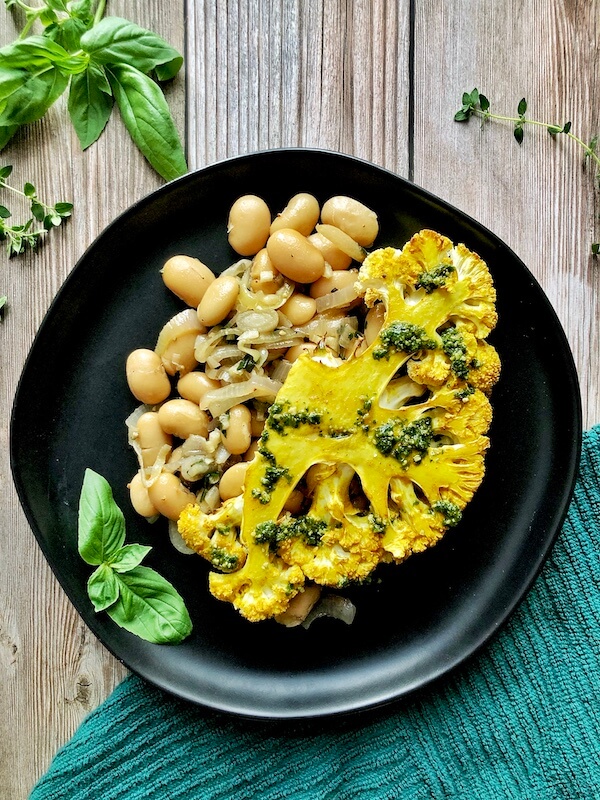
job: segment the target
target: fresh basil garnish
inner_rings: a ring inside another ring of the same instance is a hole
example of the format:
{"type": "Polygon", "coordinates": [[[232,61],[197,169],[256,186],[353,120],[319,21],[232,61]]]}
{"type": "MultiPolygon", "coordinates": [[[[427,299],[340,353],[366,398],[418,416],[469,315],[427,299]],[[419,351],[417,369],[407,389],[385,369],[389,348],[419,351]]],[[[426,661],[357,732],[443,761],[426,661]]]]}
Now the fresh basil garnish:
{"type": "Polygon", "coordinates": [[[139,565],[152,548],[137,544],[125,544],[125,522],[122,512],[114,501],[110,485],[103,477],[90,469],[86,469],[80,497],[79,514],[78,547],[81,557],[89,564],[97,567],[88,580],[87,591],[97,613],[104,611],[120,626],[143,639],[155,643],[179,643],[192,631],[192,623],[182,598],[173,586],[153,569],[139,565]]]}

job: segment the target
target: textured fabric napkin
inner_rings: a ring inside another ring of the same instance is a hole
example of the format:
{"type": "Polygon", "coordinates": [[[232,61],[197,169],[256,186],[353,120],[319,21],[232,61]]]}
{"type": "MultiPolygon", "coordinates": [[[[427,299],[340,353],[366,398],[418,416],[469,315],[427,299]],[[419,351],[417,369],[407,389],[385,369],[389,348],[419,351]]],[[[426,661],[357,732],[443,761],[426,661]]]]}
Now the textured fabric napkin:
{"type": "Polygon", "coordinates": [[[573,501],[561,535],[533,589],[505,627],[486,648],[448,676],[420,692],[386,708],[352,717],[300,722],[249,722],[180,702],[134,677],[126,679],[106,702],[88,716],[70,742],[61,749],[29,800],[229,800],[233,798],[347,800],[354,798],[425,800],[452,798],[507,800],[592,800],[600,797],[600,426],[584,434],[581,468],[573,501]]]}

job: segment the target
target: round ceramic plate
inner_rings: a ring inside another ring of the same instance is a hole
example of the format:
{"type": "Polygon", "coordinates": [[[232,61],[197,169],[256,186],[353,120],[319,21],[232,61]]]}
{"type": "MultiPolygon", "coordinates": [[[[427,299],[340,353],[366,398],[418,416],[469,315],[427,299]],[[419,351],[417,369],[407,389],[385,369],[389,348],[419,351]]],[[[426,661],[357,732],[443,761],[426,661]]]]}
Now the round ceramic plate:
{"type": "Polygon", "coordinates": [[[50,565],[81,616],[106,647],[136,673],[176,695],[218,709],[254,717],[307,717],[346,712],[389,702],[447,672],[484,644],[521,600],[541,567],[565,516],[576,476],[581,436],[581,412],[576,372],[564,333],[546,297],[526,267],[498,238],[464,214],[392,173],[353,158],[323,151],[295,149],[263,152],[229,160],[188,175],[159,189],[123,214],[91,246],[65,282],[41,326],[22,375],[12,416],[11,453],[14,479],[29,522],[50,565]],[[164,322],[184,306],[164,286],[158,270],[171,254],[190,253],[220,272],[237,258],[227,244],[226,225],[230,204],[243,193],[258,193],[274,211],[283,208],[290,196],[299,191],[312,192],[322,203],[334,193],[355,196],[378,213],[381,229],[375,246],[402,246],[416,231],[428,226],[477,252],[488,264],[497,287],[499,323],[490,340],[500,352],[504,372],[493,394],[494,417],[486,477],[460,523],[432,550],[380,571],[381,581],[349,592],[358,610],[352,626],[330,619],[317,620],[308,630],[283,628],[272,621],[251,625],[230,606],[211,597],[207,589],[207,565],[200,558],[178,554],[169,543],[165,523],[149,525],[131,510],[126,486],[137,468],[134,454],[127,446],[124,421],[136,405],[126,385],[124,364],[131,349],[153,346],[164,322]],[[77,507],[85,467],[105,475],[127,520],[127,540],[154,546],[146,562],[170,580],[183,595],[195,626],[190,638],[178,646],[151,645],[117,627],[104,613],[95,614],[85,590],[90,571],[77,552],[77,507]]]}

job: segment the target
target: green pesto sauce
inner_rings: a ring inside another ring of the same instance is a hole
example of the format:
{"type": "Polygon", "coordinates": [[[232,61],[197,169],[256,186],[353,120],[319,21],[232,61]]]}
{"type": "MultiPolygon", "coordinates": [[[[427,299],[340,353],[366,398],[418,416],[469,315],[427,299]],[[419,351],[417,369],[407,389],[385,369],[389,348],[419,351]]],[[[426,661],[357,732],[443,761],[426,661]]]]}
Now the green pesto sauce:
{"type": "Polygon", "coordinates": [[[423,288],[427,294],[431,294],[436,289],[445,286],[447,277],[456,270],[451,264],[442,264],[430,270],[422,272],[415,285],[415,289],[423,288]]]}
{"type": "Polygon", "coordinates": [[[210,550],[209,556],[211,564],[218,569],[226,571],[235,570],[238,566],[238,557],[228,552],[226,549],[218,547],[212,547],[210,550]]]}
{"type": "Polygon", "coordinates": [[[374,359],[379,360],[389,357],[391,353],[401,351],[410,354],[426,349],[434,349],[438,346],[435,341],[429,338],[424,328],[415,324],[401,321],[394,321],[379,333],[380,344],[375,347],[372,354],[374,359]]]}
{"type": "Polygon", "coordinates": [[[281,434],[285,434],[285,429],[289,427],[293,428],[297,428],[304,424],[316,426],[320,424],[321,420],[321,414],[316,411],[311,411],[307,408],[302,411],[293,411],[289,410],[289,402],[283,403],[274,403],[270,408],[268,418],[268,424],[272,429],[281,434]]]}
{"type": "Polygon", "coordinates": [[[454,527],[462,520],[462,513],[459,507],[453,502],[446,500],[436,502],[432,506],[432,511],[442,514],[443,518],[443,522],[446,527],[454,527]]]}
{"type": "Polygon", "coordinates": [[[389,421],[377,427],[374,431],[374,444],[383,455],[391,456],[397,460],[405,470],[411,462],[418,463],[427,452],[433,435],[431,417],[424,416],[414,422],[406,424],[399,421],[389,421]]]}
{"type": "Polygon", "coordinates": [[[278,544],[282,541],[293,538],[301,538],[308,544],[314,546],[318,545],[327,526],[326,522],[310,516],[303,516],[278,523],[270,521],[259,523],[254,530],[254,538],[257,543],[267,543],[272,550],[276,550],[278,544]]]}
{"type": "Polygon", "coordinates": [[[469,360],[467,356],[467,348],[465,344],[464,339],[458,329],[450,327],[441,332],[442,347],[443,351],[448,357],[450,361],[452,371],[461,379],[467,380],[470,369],[474,368],[478,363],[473,359],[469,360]]]}
{"type": "Polygon", "coordinates": [[[455,392],[455,396],[457,399],[465,401],[469,399],[469,397],[473,395],[475,391],[475,387],[468,383],[467,386],[460,389],[455,392]]]}

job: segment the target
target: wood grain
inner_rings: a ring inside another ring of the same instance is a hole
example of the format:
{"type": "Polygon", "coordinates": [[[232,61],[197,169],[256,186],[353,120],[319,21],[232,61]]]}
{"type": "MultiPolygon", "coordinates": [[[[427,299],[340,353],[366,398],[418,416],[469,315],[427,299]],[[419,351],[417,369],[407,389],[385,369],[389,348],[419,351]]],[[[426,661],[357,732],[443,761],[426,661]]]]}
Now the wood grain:
{"type": "Polygon", "coordinates": [[[585,426],[600,422],[599,368],[600,364],[600,262],[591,255],[591,243],[600,239],[593,169],[584,169],[582,149],[564,136],[552,139],[544,129],[527,126],[521,147],[514,141],[511,124],[490,122],[483,127],[475,120],[460,125],[452,120],[461,103],[462,93],[477,87],[490,99],[492,111],[513,116],[522,97],[528,99],[528,117],[554,123],[572,122],[574,132],[588,142],[600,129],[600,73],[597,66],[600,49],[600,2],[594,0],[569,1],[557,0],[493,0],[484,4],[471,0],[442,3],[432,0],[415,4],[415,181],[487,225],[520,256],[544,288],[566,331],[580,376],[585,426]]]}
{"type": "MultiPolygon", "coordinates": [[[[11,480],[8,458],[9,416],[17,381],[35,333],[55,293],[88,245],[113,218],[162,182],[137,151],[115,111],[101,140],[83,153],[68,118],[65,102],[61,100],[41,122],[23,128],[0,156],[1,163],[13,163],[15,185],[32,180],[46,201],[75,200],[74,216],[61,230],[53,231],[38,253],[8,260],[0,250],[0,294],[7,294],[10,305],[0,328],[2,355],[0,366],[0,702],[0,798],[24,799],[60,745],[69,738],[86,714],[102,701],[127,672],[88,631],[56,582],[35,541],[18,502],[11,480]]],[[[128,18],[159,33],[184,52],[184,2],[150,0],[144,3],[110,2],[110,13],[128,18]]],[[[184,117],[184,76],[167,89],[170,104],[182,132],[184,117]]],[[[0,35],[4,44],[17,36],[12,18],[3,5],[0,9],[0,35]]],[[[17,202],[2,200],[16,212],[17,202]]]]}
{"type": "MultiPolygon", "coordinates": [[[[127,17],[158,32],[186,54],[186,71],[167,92],[181,131],[185,125],[190,168],[201,167],[222,158],[266,148],[306,146],[337,150],[365,158],[406,176],[476,217],[506,241],[523,259],[542,284],[565,326],[579,369],[587,425],[600,421],[598,301],[600,267],[589,258],[589,242],[600,239],[591,172],[582,171],[581,155],[571,143],[529,130],[521,147],[514,142],[509,126],[453,123],[463,90],[480,87],[499,111],[514,110],[519,99],[526,95],[531,113],[552,121],[573,120],[573,130],[588,138],[600,129],[597,101],[600,0],[420,0],[187,0],[149,0],[138,4],[109,0],[109,13],[127,17]]],[[[8,294],[11,304],[0,332],[3,347],[0,371],[0,796],[21,800],[87,712],[104,699],[126,671],[87,631],[53,578],[32,536],[12,487],[8,459],[8,421],[16,384],[33,336],[56,291],[89,243],[122,210],[161,183],[133,146],[116,113],[100,141],[82,155],[62,102],[45,119],[18,135],[0,157],[1,163],[14,163],[17,181],[33,180],[50,200],[76,199],[75,216],[63,230],[53,232],[39,254],[8,262],[1,255],[0,294],[8,294]]],[[[11,41],[16,33],[9,14],[0,7],[0,43],[11,41]]]]}

